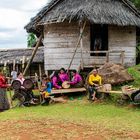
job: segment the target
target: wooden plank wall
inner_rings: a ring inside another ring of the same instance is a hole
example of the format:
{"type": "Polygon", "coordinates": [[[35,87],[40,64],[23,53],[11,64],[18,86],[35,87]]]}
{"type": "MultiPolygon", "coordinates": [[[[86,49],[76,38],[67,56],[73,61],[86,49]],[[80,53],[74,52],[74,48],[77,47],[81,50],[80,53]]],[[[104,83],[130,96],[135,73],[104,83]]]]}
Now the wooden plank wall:
{"type": "MultiPolygon", "coordinates": [[[[74,52],[79,35],[80,31],[78,24],[79,23],[63,23],[59,24],[55,24],[47,25],[45,26],[44,35],[44,47],[45,45],[44,52],[45,70],[58,70],[62,67],[66,68],[67,69],[71,60],[72,56],[74,52]]],[[[109,33],[108,31],[109,37],[109,49],[112,50],[125,50],[125,63],[127,66],[130,65],[135,65],[135,58],[136,52],[135,54],[136,38],[136,32],[134,27],[125,27],[109,26],[109,33]]],[[[106,60],[106,57],[98,56],[94,57],[84,53],[83,55],[84,61],[84,66],[94,66],[97,64],[104,64],[106,60]]],[[[90,51],[90,27],[91,26],[87,25],[84,32],[83,37],[83,51],[90,51]]],[[[81,58],[81,51],[80,46],[79,46],[73,62],[71,68],[72,69],[78,69],[80,64],[81,58]]],[[[117,54],[113,53],[111,54],[110,55],[110,60],[115,63],[119,63],[121,60],[120,54],[118,52],[117,54]]]]}
{"type": "MultiPolygon", "coordinates": [[[[125,66],[132,66],[136,64],[136,28],[134,27],[125,27],[113,26],[109,26],[109,49],[112,50],[123,50],[125,51],[125,55],[124,62],[125,66]]],[[[110,54],[110,60],[115,63],[117,63],[121,61],[121,58],[119,53],[114,53],[110,54]]]]}
{"type": "MultiPolygon", "coordinates": [[[[45,48],[44,52],[45,58],[45,70],[57,70],[63,67],[67,69],[70,63],[72,56],[74,52],[79,35],[80,31],[78,24],[79,23],[63,23],[59,24],[55,24],[47,25],[45,28],[44,35],[44,44],[45,48]]],[[[90,29],[89,25],[87,25],[84,32],[83,37],[83,51],[86,50],[90,51],[90,29]]],[[[81,58],[81,53],[80,44],[79,47],[75,56],[74,60],[72,64],[71,69],[78,69],[80,64],[81,58]]],[[[91,63],[95,63],[96,61],[96,60],[91,59],[90,54],[83,54],[84,61],[85,65],[89,65],[91,63]]],[[[102,62],[101,60],[100,62],[102,62]]]]}

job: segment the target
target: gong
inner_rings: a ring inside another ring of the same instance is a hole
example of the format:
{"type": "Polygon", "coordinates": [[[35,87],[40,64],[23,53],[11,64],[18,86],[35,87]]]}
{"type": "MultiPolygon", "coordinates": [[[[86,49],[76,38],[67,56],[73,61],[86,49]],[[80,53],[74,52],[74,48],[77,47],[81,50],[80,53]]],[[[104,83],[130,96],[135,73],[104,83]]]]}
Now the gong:
{"type": "Polygon", "coordinates": [[[12,83],[12,88],[16,90],[21,88],[21,82],[17,80],[14,80],[12,83]]]}
{"type": "Polygon", "coordinates": [[[34,84],[32,80],[30,79],[26,79],[25,81],[24,79],[23,86],[25,89],[33,89],[34,84]]]}

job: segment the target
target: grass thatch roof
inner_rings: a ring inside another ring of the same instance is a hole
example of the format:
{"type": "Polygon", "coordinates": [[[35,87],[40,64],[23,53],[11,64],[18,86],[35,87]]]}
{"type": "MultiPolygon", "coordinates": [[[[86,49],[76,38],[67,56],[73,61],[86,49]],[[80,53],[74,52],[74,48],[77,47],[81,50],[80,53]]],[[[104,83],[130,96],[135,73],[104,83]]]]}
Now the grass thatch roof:
{"type": "MultiPolygon", "coordinates": [[[[6,49],[0,50],[0,63],[1,65],[5,63],[6,61],[8,64],[12,64],[14,60],[19,64],[22,63],[23,56],[25,56],[26,60],[26,62],[30,59],[33,49],[34,48],[26,48],[22,49],[10,49],[4,50],[6,49]]],[[[33,60],[33,63],[43,63],[44,61],[44,47],[39,47],[35,56],[33,60]]]]}
{"type": "Polygon", "coordinates": [[[140,14],[136,8],[135,7],[130,1],[126,0],[52,0],[49,4],[42,9],[35,17],[31,19],[30,23],[25,27],[28,32],[38,32],[42,31],[38,29],[41,29],[39,25],[49,24],[52,23],[63,22],[66,20],[70,22],[72,20],[87,20],[93,23],[100,24],[110,24],[124,26],[129,26],[127,25],[136,26],[140,26],[140,14]]]}

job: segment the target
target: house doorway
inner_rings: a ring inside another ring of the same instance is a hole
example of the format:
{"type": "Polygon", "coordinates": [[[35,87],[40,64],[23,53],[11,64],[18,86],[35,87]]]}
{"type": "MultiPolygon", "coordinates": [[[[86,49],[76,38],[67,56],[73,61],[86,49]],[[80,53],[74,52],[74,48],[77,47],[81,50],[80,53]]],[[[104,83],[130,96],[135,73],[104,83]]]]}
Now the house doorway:
{"type": "MultiPolygon", "coordinates": [[[[108,50],[108,25],[92,24],[90,26],[90,41],[91,39],[90,50],[93,51],[104,51],[108,50]]],[[[91,56],[104,56],[107,54],[103,53],[91,53],[91,56]]]]}

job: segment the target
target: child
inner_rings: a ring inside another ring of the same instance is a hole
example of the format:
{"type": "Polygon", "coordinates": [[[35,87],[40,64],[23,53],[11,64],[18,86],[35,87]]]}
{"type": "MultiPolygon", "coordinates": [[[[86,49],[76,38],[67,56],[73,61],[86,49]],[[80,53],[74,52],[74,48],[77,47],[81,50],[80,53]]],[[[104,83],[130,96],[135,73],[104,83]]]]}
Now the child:
{"type": "Polygon", "coordinates": [[[45,79],[44,80],[46,87],[43,89],[42,94],[43,98],[43,102],[41,103],[45,103],[45,98],[46,100],[51,93],[52,86],[51,79],[49,78],[47,78],[45,79]]]}

